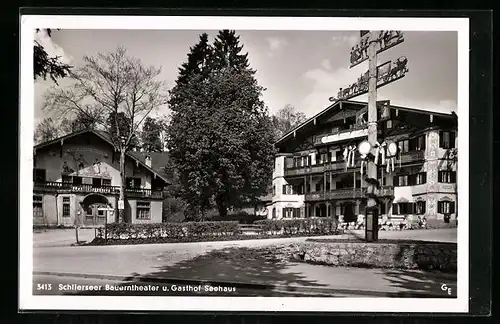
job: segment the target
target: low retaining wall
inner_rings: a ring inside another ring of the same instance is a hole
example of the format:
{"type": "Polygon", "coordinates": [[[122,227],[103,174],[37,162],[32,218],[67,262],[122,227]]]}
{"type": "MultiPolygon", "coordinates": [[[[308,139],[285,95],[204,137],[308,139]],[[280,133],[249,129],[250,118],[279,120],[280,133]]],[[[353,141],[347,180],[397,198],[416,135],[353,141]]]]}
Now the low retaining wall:
{"type": "Polygon", "coordinates": [[[314,242],[314,240],[309,240],[303,243],[295,244],[286,247],[288,251],[284,252],[290,256],[292,260],[320,264],[336,266],[357,267],[388,268],[431,270],[439,270],[445,272],[456,272],[457,268],[457,244],[455,243],[417,242],[419,243],[393,242],[388,243],[381,241],[375,243],[355,242],[314,242]]]}

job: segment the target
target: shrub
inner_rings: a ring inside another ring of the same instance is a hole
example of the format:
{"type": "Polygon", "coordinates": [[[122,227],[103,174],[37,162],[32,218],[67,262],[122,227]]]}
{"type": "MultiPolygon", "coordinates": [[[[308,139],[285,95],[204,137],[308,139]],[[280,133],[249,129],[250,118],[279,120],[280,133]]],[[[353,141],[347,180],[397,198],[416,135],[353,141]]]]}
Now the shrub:
{"type": "Polygon", "coordinates": [[[266,234],[275,235],[279,233],[286,235],[311,234],[320,234],[325,235],[338,233],[338,223],[336,219],[327,217],[328,218],[317,218],[295,219],[287,219],[273,220],[267,219],[254,222],[261,226],[261,234],[266,234]]]}
{"type": "Polygon", "coordinates": [[[215,215],[211,217],[210,218],[211,221],[235,221],[241,224],[252,224],[257,221],[265,219],[263,218],[265,217],[247,213],[243,211],[244,212],[233,213],[235,214],[229,214],[225,217],[222,217],[218,215],[215,215]]]}
{"type": "Polygon", "coordinates": [[[234,236],[239,234],[238,222],[186,222],[184,223],[169,223],[147,224],[137,224],[119,223],[107,224],[105,229],[99,229],[97,234],[98,238],[105,239],[119,240],[128,239],[160,239],[165,238],[177,240],[186,239],[194,239],[207,236],[234,236]]]}

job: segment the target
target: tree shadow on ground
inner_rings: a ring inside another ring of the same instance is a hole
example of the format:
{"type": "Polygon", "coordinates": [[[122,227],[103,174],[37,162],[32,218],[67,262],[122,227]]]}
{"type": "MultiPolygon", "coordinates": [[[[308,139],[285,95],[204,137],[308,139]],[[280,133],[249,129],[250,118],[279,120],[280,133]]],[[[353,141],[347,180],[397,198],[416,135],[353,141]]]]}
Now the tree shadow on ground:
{"type": "Polygon", "coordinates": [[[289,291],[293,291],[293,286],[310,287],[318,287],[325,286],[307,278],[299,273],[286,271],[289,263],[287,260],[280,259],[273,255],[272,250],[262,249],[240,248],[227,248],[220,250],[216,250],[200,256],[187,260],[183,261],[171,266],[160,267],[158,271],[144,275],[148,278],[176,278],[190,280],[195,280],[219,283],[228,283],[229,286],[238,286],[242,288],[250,288],[264,290],[269,290],[271,286],[290,287],[289,291]]]}
{"type": "MultiPolygon", "coordinates": [[[[161,291],[155,294],[139,292],[134,292],[132,295],[161,295],[182,296],[186,295],[193,296],[222,296],[226,297],[237,296],[265,297],[276,296],[316,296],[333,297],[333,292],[326,290],[319,293],[312,290],[327,286],[318,283],[314,280],[308,280],[304,275],[287,270],[291,262],[276,257],[272,250],[244,248],[239,247],[212,251],[206,254],[168,266],[159,267],[157,271],[146,274],[132,274],[116,286],[125,286],[135,284],[143,285],[160,283],[170,287],[169,292],[161,291]],[[219,291],[207,291],[205,286],[219,288],[219,291]],[[173,291],[173,286],[180,287],[187,291],[173,291]],[[192,291],[192,287],[197,287],[201,284],[201,291],[192,291]],[[227,292],[223,289],[232,290],[234,287],[234,291],[227,292]]],[[[102,292],[98,295],[131,295],[131,292],[102,292]]]]}

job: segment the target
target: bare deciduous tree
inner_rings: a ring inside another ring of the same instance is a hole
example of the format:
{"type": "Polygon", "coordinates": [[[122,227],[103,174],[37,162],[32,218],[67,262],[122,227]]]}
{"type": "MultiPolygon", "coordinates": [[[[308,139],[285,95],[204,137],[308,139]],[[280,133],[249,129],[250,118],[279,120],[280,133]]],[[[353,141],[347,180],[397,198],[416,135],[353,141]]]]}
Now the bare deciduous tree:
{"type": "MultiPolygon", "coordinates": [[[[125,180],[125,154],[131,147],[141,124],[151,111],[167,104],[167,92],[164,86],[164,82],[156,80],[162,69],[151,66],[145,67],[139,59],[129,56],[124,48],[118,47],[115,52],[104,54],[100,53],[93,57],[84,56],[82,65],[71,71],[70,77],[74,82],[66,88],[53,88],[46,93],[45,102],[43,109],[56,111],[62,119],[66,116],[82,114],[93,119],[110,135],[116,150],[120,153],[120,167],[121,182],[119,199],[124,202],[125,180]],[[123,125],[125,120],[128,125],[123,125]]],[[[118,222],[124,222],[124,210],[120,208],[118,222]]]]}

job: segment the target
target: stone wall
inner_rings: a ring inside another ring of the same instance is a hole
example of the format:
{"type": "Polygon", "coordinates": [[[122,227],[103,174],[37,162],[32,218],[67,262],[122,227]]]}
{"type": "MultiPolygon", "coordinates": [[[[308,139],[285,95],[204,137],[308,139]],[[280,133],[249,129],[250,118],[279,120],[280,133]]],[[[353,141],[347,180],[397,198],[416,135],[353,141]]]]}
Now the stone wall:
{"type": "Polygon", "coordinates": [[[408,243],[388,242],[380,241],[376,243],[354,242],[324,242],[312,239],[302,243],[294,244],[286,247],[283,253],[287,254],[292,260],[320,264],[335,266],[356,267],[389,268],[430,270],[440,270],[444,272],[456,272],[457,268],[457,245],[454,243],[448,243],[428,242],[408,243]]]}

